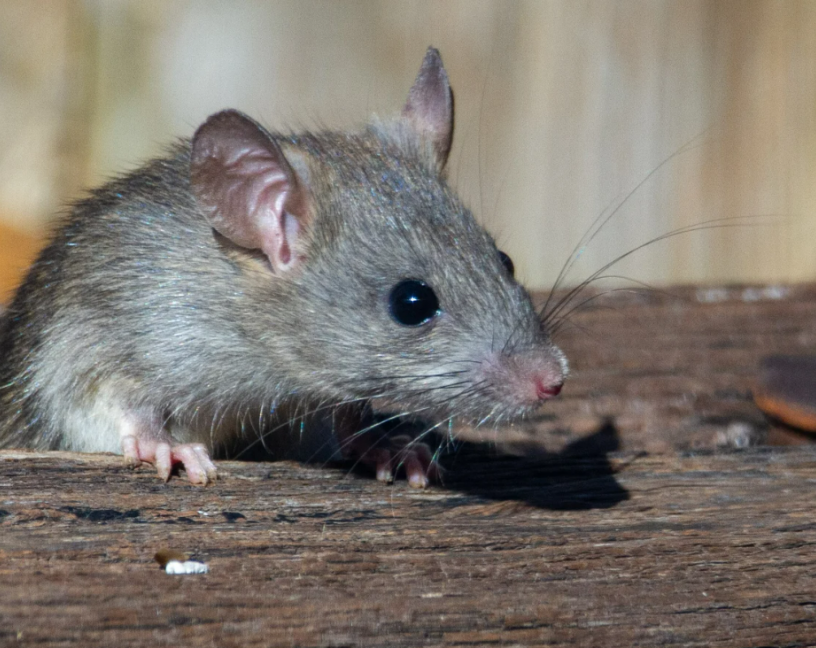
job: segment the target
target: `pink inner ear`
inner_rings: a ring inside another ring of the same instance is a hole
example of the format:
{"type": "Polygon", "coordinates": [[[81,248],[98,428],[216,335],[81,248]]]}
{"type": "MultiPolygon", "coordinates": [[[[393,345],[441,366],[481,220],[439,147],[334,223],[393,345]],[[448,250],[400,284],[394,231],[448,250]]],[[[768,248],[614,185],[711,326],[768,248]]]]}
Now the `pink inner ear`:
{"type": "MultiPolygon", "coordinates": [[[[259,209],[266,212],[258,217],[259,248],[266,254],[273,268],[277,271],[285,271],[291,269],[298,261],[293,253],[292,242],[296,242],[300,233],[297,219],[287,212],[284,207],[280,207],[280,211],[268,209],[261,198],[259,209]]],[[[285,192],[277,199],[285,204],[285,192]]]]}
{"type": "Polygon", "coordinates": [[[284,243],[279,250],[279,265],[284,267],[288,267],[291,262],[291,251],[288,244],[284,243]]]}
{"type": "Polygon", "coordinates": [[[305,215],[287,211],[287,205],[303,210],[303,201],[298,194],[300,186],[294,173],[280,148],[264,130],[247,117],[236,111],[224,111],[209,118],[194,136],[191,163],[191,177],[192,189],[204,214],[214,229],[239,246],[252,249],[261,249],[267,256],[275,272],[289,270],[298,262],[294,252],[302,229],[298,220],[305,215]]]}

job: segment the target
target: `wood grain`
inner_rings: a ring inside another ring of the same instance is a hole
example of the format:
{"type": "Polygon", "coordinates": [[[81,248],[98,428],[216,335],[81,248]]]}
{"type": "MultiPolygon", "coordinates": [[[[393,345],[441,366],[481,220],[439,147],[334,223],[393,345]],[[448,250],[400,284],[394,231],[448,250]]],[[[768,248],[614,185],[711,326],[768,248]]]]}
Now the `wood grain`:
{"type": "Polygon", "coordinates": [[[150,471],[128,472],[112,457],[1,454],[0,481],[4,492],[0,542],[0,645],[369,646],[557,645],[806,646],[816,641],[816,450],[809,448],[720,455],[559,459],[534,463],[512,460],[459,459],[446,486],[418,492],[401,483],[390,488],[340,469],[309,468],[290,464],[226,463],[224,478],[211,488],[195,488],[179,480],[161,485],[150,471]],[[152,559],[163,547],[187,551],[210,566],[209,575],[168,577],[152,559]]]}
{"type": "Polygon", "coordinates": [[[749,386],[763,353],[801,351],[814,344],[814,287],[803,286],[754,300],[743,288],[717,293],[678,290],[674,296],[615,297],[612,310],[595,307],[575,316],[576,329],[559,337],[573,362],[574,374],[561,399],[530,423],[485,437],[508,436],[505,444],[459,441],[445,459],[445,483],[424,491],[379,484],[345,465],[306,466],[288,462],[221,462],[222,479],[209,488],[192,487],[179,477],[162,484],[148,468],[130,472],[113,456],[4,451],[0,461],[0,646],[539,646],[811,646],[816,640],[816,446],[770,447],[774,429],[752,406],[749,386]],[[152,558],[163,549],[181,550],[210,565],[208,575],[166,576],[152,558]]]}

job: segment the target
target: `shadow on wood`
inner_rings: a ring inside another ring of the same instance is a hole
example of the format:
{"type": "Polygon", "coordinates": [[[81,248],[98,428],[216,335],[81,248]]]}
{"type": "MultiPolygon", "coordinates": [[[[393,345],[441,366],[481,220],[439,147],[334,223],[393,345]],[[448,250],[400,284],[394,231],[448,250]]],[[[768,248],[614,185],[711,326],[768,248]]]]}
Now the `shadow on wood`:
{"type": "Polygon", "coordinates": [[[540,447],[531,448],[530,457],[512,457],[499,455],[489,444],[457,443],[451,457],[443,461],[445,468],[443,488],[494,500],[518,500],[539,508],[554,510],[582,510],[611,507],[628,498],[628,493],[615,479],[615,471],[606,455],[619,449],[618,433],[611,421],[607,423],[592,436],[576,440],[559,453],[544,453],[540,447]]]}

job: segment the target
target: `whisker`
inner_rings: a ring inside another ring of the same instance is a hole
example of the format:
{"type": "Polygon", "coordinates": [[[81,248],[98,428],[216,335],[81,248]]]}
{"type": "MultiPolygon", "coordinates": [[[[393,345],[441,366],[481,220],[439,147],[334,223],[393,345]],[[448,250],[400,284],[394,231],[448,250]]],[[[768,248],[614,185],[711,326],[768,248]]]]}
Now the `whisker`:
{"type": "Polygon", "coordinates": [[[621,288],[619,289],[611,289],[591,296],[587,298],[575,305],[563,314],[559,319],[550,329],[550,334],[555,337],[561,328],[562,323],[572,314],[598,299],[613,293],[622,292],[631,292],[632,289],[621,288]]]}
{"type": "Polygon", "coordinates": [[[766,215],[747,215],[721,218],[684,226],[657,236],[631,249],[605,264],[576,286],[568,291],[566,295],[557,302],[548,313],[549,298],[540,311],[540,316],[545,324],[549,322],[559,312],[562,307],[581,292],[608,269],[625,259],[648,246],[675,236],[700,231],[725,228],[738,226],[742,227],[766,224],[762,223],[750,223],[738,222],[768,216],[766,215]]]}
{"type": "Polygon", "coordinates": [[[706,129],[696,135],[664,159],[648,173],[616,204],[614,200],[601,211],[575,246],[557,276],[544,306],[545,310],[553,294],[561,284],[575,263],[598,234],[606,225],[653,176],[670,162],[681,155],[693,150],[701,145],[700,141],[710,129],[706,129]],[[615,205],[611,212],[607,213],[611,206],[615,205]]]}
{"type": "Polygon", "coordinates": [[[582,237],[576,244],[558,275],[551,289],[543,309],[545,313],[553,295],[583,252],[605,226],[653,176],[670,162],[681,155],[696,148],[701,145],[700,141],[710,129],[706,129],[696,135],[664,159],[638,182],[614,207],[607,215],[606,213],[615,203],[614,199],[595,219],[582,237]]]}
{"type": "Polygon", "coordinates": [[[642,286],[642,289],[626,287],[608,289],[590,297],[574,306],[567,302],[551,315],[551,322],[548,327],[551,336],[555,335],[558,330],[562,320],[594,300],[613,293],[624,292],[639,294],[646,292],[662,294],[680,301],[685,301],[685,298],[662,289],[656,288],[646,283],[628,277],[617,275],[601,275],[588,282],[585,288],[594,282],[609,279],[617,279],[629,281],[642,286]],[[571,306],[568,310],[564,311],[567,306],[571,306]]]}

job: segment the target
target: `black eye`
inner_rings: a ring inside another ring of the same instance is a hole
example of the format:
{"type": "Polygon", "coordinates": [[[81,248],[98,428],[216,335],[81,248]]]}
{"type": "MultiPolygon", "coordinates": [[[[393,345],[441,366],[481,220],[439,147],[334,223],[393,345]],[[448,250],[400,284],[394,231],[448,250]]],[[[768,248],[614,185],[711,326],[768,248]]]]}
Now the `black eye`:
{"type": "Polygon", "coordinates": [[[512,278],[514,275],[514,265],[512,260],[504,251],[499,251],[499,258],[502,264],[512,278]]]}
{"type": "Polygon", "coordinates": [[[395,321],[406,326],[418,326],[426,323],[435,317],[439,311],[439,301],[432,288],[422,281],[413,279],[400,281],[392,290],[389,297],[390,312],[395,321]]]}

